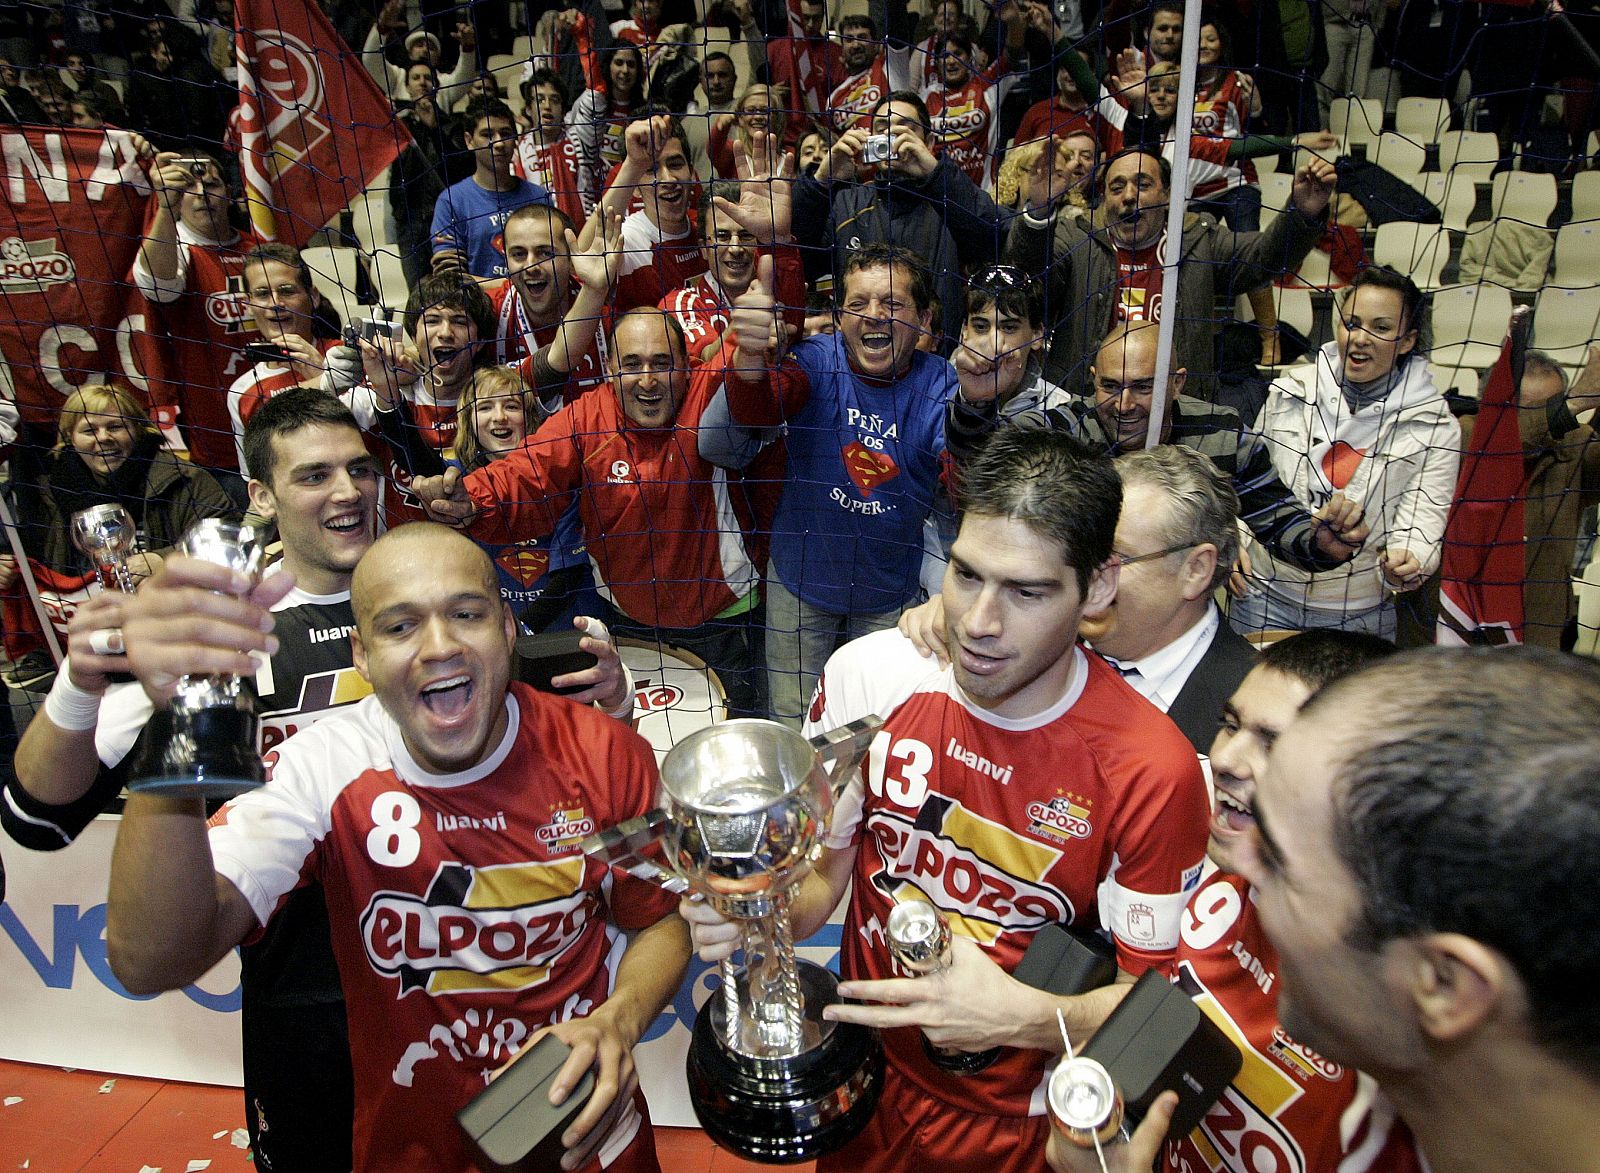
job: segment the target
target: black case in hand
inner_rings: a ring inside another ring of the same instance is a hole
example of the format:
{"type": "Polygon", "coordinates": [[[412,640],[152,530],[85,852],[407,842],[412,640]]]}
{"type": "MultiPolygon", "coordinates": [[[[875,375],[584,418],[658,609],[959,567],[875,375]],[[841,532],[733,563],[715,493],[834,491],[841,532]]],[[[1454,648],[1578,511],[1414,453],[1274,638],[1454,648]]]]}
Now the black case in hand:
{"type": "Polygon", "coordinates": [[[1038,931],[1012,974],[1016,980],[1036,989],[1059,996],[1076,996],[1107,985],[1116,980],[1117,970],[1114,946],[1097,934],[1077,934],[1059,925],[1049,924],[1038,931]]]}
{"type": "Polygon", "coordinates": [[[583,1110],[594,1090],[593,1071],[587,1071],[559,1108],[549,1104],[549,1088],[572,1050],[557,1037],[548,1034],[526,1050],[469,1103],[457,1112],[457,1120],[476,1155],[476,1163],[484,1170],[511,1173],[555,1173],[565,1151],[561,1141],[562,1133],[583,1110]]]}
{"type": "Polygon", "coordinates": [[[1242,1068],[1242,1057],[1236,1045],[1178,988],[1154,970],[1146,972],[1080,1052],[1082,1056],[1101,1062],[1124,1097],[1127,1126],[1132,1130],[1143,1118],[1156,1098],[1166,1090],[1176,1091],[1181,1097],[1167,1137],[1174,1140],[1192,1131],[1242,1068]]]}

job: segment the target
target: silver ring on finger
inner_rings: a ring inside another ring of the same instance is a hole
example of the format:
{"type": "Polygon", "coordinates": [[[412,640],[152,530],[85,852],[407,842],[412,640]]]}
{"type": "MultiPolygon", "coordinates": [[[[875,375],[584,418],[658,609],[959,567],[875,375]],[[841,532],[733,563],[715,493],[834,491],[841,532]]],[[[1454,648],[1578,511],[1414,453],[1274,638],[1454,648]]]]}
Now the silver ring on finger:
{"type": "Polygon", "coordinates": [[[118,627],[95,629],[89,635],[88,643],[91,651],[98,655],[122,655],[125,651],[125,644],[122,629],[118,627]]]}

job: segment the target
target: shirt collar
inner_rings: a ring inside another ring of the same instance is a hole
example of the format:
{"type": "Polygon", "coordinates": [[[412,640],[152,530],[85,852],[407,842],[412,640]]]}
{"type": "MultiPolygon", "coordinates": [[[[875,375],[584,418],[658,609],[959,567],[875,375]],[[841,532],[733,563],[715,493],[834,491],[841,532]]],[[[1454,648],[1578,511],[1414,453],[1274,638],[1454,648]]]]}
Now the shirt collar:
{"type": "Polygon", "coordinates": [[[1203,617],[1171,643],[1135,661],[1107,660],[1124,673],[1130,685],[1164,711],[1168,709],[1208,647],[1220,624],[1220,613],[1214,603],[1208,605],[1203,617]]]}

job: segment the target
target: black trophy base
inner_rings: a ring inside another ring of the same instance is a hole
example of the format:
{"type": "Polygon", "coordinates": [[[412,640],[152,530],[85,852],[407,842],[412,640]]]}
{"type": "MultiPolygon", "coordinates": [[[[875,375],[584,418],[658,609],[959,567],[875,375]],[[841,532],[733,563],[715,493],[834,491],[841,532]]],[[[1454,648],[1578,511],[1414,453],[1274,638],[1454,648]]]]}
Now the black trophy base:
{"type": "Polygon", "coordinates": [[[808,962],[797,962],[807,1018],[819,1029],[820,1042],[797,1057],[785,1059],[756,1059],[729,1050],[721,1040],[722,999],[715,993],[696,1017],[687,1065],[690,1098],[701,1127],[719,1144],[752,1161],[775,1164],[801,1163],[837,1150],[854,1138],[870,1119],[883,1089],[885,1060],[877,1033],[859,1025],[826,1022],[820,1018],[821,1007],[838,1001],[836,978],[830,971],[808,962]]]}
{"type": "Polygon", "coordinates": [[[259,720],[254,712],[245,708],[218,706],[189,711],[167,710],[155,712],[142,738],[143,749],[130,772],[129,791],[178,797],[232,797],[264,785],[265,774],[257,748],[259,720]]]}

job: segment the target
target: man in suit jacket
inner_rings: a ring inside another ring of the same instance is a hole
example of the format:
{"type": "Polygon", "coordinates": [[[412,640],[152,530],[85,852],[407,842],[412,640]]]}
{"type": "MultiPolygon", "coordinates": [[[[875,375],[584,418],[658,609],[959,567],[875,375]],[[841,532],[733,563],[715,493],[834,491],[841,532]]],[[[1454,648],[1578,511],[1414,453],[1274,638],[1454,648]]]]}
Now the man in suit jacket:
{"type": "Polygon", "coordinates": [[[1223,706],[1256,661],[1256,651],[1224,621],[1213,597],[1231,573],[1239,552],[1238,497],[1231,483],[1206,456],[1189,447],[1166,445],[1121,456],[1115,464],[1123,483],[1123,501],[1114,548],[1121,565],[1117,595],[1106,631],[1088,633],[1094,648],[1121,670],[1129,684],[1167,714],[1201,754],[1206,752],[1216,734],[1223,706]]]}

